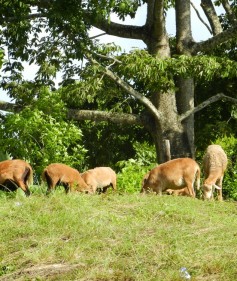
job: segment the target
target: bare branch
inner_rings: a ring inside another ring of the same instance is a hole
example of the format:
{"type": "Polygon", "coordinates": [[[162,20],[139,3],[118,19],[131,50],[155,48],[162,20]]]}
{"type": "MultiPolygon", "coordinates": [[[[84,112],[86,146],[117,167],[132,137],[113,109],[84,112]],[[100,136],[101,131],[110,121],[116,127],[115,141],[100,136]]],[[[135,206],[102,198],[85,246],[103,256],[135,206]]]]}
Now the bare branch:
{"type": "MultiPolygon", "coordinates": [[[[67,117],[68,119],[77,121],[84,120],[88,120],[95,121],[99,122],[104,121],[120,124],[129,125],[133,125],[146,126],[147,121],[145,116],[141,116],[134,114],[119,113],[111,112],[107,112],[90,110],[86,110],[68,109],[67,117]]],[[[219,100],[225,100],[230,101],[237,104],[237,99],[227,96],[222,93],[218,93],[218,94],[212,97],[200,104],[194,108],[181,115],[179,119],[181,122],[187,118],[191,115],[199,111],[213,103],[219,100]]],[[[5,102],[0,100],[0,109],[9,112],[19,112],[23,107],[18,106],[12,103],[5,102]]]]}
{"type": "MultiPolygon", "coordinates": [[[[151,101],[141,94],[132,88],[132,86],[131,86],[110,70],[108,68],[104,68],[104,72],[103,73],[111,79],[122,88],[129,94],[134,97],[142,103],[154,116],[157,120],[158,121],[160,120],[161,116],[162,115],[160,111],[158,111],[151,101]]],[[[89,55],[87,55],[87,58],[93,63],[101,66],[98,62],[89,55]]]]}
{"type": "Polygon", "coordinates": [[[121,64],[123,63],[114,57],[111,57],[100,54],[97,53],[92,51],[91,53],[98,57],[106,60],[110,60],[119,64],[121,64]]]}
{"type": "Polygon", "coordinates": [[[205,41],[204,41],[197,43],[193,43],[193,45],[191,48],[192,55],[193,54],[195,54],[199,52],[207,51],[211,50],[221,44],[228,41],[229,40],[236,37],[237,35],[237,25],[235,25],[227,30],[222,32],[215,36],[205,41]]]}
{"type": "Polygon", "coordinates": [[[0,101],[0,110],[8,112],[18,112],[23,108],[13,103],[6,102],[4,101],[0,101]]]}
{"type": "Polygon", "coordinates": [[[191,2],[190,1],[191,5],[195,11],[199,19],[206,27],[210,33],[210,34],[214,34],[213,33],[211,29],[208,25],[202,18],[198,10],[192,1],[191,2]]]}
{"type": "Polygon", "coordinates": [[[219,93],[214,96],[213,96],[202,103],[200,104],[196,107],[195,108],[188,111],[184,114],[181,115],[179,119],[180,119],[181,122],[185,119],[191,115],[196,113],[197,112],[210,105],[210,104],[215,102],[219,100],[226,100],[230,101],[234,103],[237,103],[237,99],[227,96],[222,93],[219,93]]]}
{"type": "Polygon", "coordinates": [[[216,13],[215,9],[211,0],[202,0],[201,2],[201,6],[210,24],[214,35],[216,35],[222,32],[222,28],[218,17],[216,13]]]}
{"type": "Polygon", "coordinates": [[[91,37],[88,39],[94,39],[107,34],[108,33],[105,32],[101,33],[97,35],[91,37]]]}
{"type": "Polygon", "coordinates": [[[102,17],[94,19],[92,14],[90,12],[84,11],[83,14],[84,19],[93,26],[105,32],[106,34],[120,37],[132,39],[143,40],[145,35],[145,27],[143,26],[128,25],[116,23],[112,21],[108,21],[108,20],[102,17]]]}
{"type": "Polygon", "coordinates": [[[146,106],[148,110],[152,113],[157,120],[158,122],[161,118],[161,112],[157,110],[155,106],[153,105],[151,101],[141,94],[135,90],[128,84],[119,77],[113,73],[113,72],[108,69],[106,69],[105,74],[109,77],[121,87],[128,93],[137,99],[144,105],[146,106]]]}
{"type": "Polygon", "coordinates": [[[31,20],[33,19],[47,17],[44,14],[40,13],[32,13],[34,14],[30,14],[26,16],[22,16],[21,18],[17,17],[3,17],[1,20],[1,22],[10,22],[26,20],[31,20]]]}
{"type": "Polygon", "coordinates": [[[99,122],[104,121],[110,122],[118,124],[129,125],[137,125],[144,126],[142,118],[138,115],[134,114],[118,113],[112,112],[108,112],[92,110],[83,110],[69,109],[68,112],[68,116],[67,114],[68,119],[76,120],[78,121],[83,120],[87,120],[99,122]]]}
{"type": "MultiPolygon", "coordinates": [[[[67,116],[68,119],[77,121],[86,120],[101,122],[103,121],[126,125],[134,125],[145,126],[146,122],[147,121],[145,116],[141,117],[140,115],[114,112],[109,112],[94,110],[86,110],[72,109],[68,109],[67,116]]],[[[22,106],[18,106],[15,104],[2,101],[0,101],[0,110],[1,110],[14,113],[19,112],[24,108],[22,106]]]]}

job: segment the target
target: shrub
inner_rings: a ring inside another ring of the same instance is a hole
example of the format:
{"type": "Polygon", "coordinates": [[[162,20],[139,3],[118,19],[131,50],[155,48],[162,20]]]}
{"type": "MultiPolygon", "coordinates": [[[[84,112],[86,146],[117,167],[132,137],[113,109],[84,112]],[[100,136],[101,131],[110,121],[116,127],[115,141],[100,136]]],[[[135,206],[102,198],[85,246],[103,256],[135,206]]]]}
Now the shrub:
{"type": "Polygon", "coordinates": [[[143,176],[157,164],[155,163],[156,155],[154,147],[153,147],[146,142],[142,143],[137,142],[133,146],[136,152],[134,159],[130,159],[127,161],[120,161],[115,165],[119,168],[120,172],[118,173],[117,180],[118,191],[127,192],[129,193],[140,192],[141,188],[141,184],[143,176]]]}
{"type": "Polygon", "coordinates": [[[225,199],[230,199],[237,200],[237,159],[236,155],[237,147],[237,138],[236,138],[232,135],[228,136],[225,136],[221,138],[218,138],[215,143],[221,145],[222,147],[226,153],[228,158],[228,163],[227,170],[226,170],[223,182],[223,195],[225,199]]]}
{"type": "Polygon", "coordinates": [[[66,115],[64,108],[64,104],[61,102],[60,97],[56,92],[50,92],[47,88],[42,88],[39,97],[32,106],[26,107],[19,113],[6,115],[0,129],[0,143],[1,151],[9,153],[10,157],[25,159],[31,164],[35,172],[39,177],[44,167],[53,162],[60,162],[79,168],[84,166],[85,160],[86,150],[82,144],[82,131],[74,123],[65,121],[66,115]]]}

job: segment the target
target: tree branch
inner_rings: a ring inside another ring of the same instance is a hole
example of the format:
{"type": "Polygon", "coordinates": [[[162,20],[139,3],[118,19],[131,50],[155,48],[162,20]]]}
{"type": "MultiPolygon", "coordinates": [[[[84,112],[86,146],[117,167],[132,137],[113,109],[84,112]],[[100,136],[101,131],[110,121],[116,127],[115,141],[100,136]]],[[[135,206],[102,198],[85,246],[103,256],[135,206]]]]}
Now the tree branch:
{"type": "MultiPolygon", "coordinates": [[[[130,125],[134,125],[145,126],[146,122],[146,118],[145,116],[141,117],[140,115],[123,113],[112,112],[108,112],[93,110],[84,110],[72,109],[68,109],[67,116],[68,119],[71,120],[79,121],[83,120],[98,121],[98,122],[105,121],[114,123],[119,124],[130,125]]],[[[20,112],[23,108],[22,106],[18,106],[15,104],[7,102],[1,101],[0,102],[0,110],[13,113],[20,112]]]]}
{"type": "Polygon", "coordinates": [[[210,24],[214,35],[216,35],[222,32],[222,28],[218,17],[216,13],[215,9],[211,0],[202,0],[201,2],[201,6],[210,24]]]}
{"type": "Polygon", "coordinates": [[[195,11],[199,19],[206,27],[210,33],[210,34],[214,34],[213,33],[211,29],[208,25],[202,18],[198,10],[192,1],[190,2],[192,7],[195,11]]]}
{"type": "Polygon", "coordinates": [[[15,112],[13,113],[20,112],[22,109],[23,108],[13,103],[6,102],[4,101],[0,101],[0,110],[8,112],[15,112]]]}
{"type": "MultiPolygon", "coordinates": [[[[133,125],[146,126],[147,121],[145,116],[141,116],[134,114],[119,113],[111,112],[107,112],[90,110],[86,110],[68,109],[67,117],[68,119],[78,121],[82,120],[99,121],[97,122],[105,121],[120,124],[129,125],[133,125]]],[[[227,96],[222,93],[219,93],[200,104],[193,109],[190,110],[183,114],[179,118],[181,122],[187,118],[191,115],[199,111],[213,103],[221,99],[230,101],[237,104],[237,99],[227,96]]],[[[16,104],[0,101],[0,110],[14,113],[20,111],[23,107],[15,105],[16,104]]]]}
{"type": "Polygon", "coordinates": [[[190,115],[194,114],[199,111],[206,107],[212,103],[213,103],[221,99],[223,100],[227,100],[233,102],[233,103],[237,103],[237,99],[227,96],[222,93],[219,93],[214,96],[213,96],[202,103],[198,105],[198,106],[193,109],[188,111],[184,114],[181,115],[179,119],[180,119],[181,122],[185,119],[189,117],[190,115]]]}
{"type": "Polygon", "coordinates": [[[205,41],[204,41],[197,43],[193,43],[192,47],[191,45],[191,50],[192,54],[195,54],[199,52],[202,52],[211,50],[221,44],[231,39],[235,38],[236,35],[237,37],[237,25],[235,25],[227,30],[222,32],[215,36],[205,41]]]}
{"type": "Polygon", "coordinates": [[[104,59],[105,60],[109,60],[113,62],[113,64],[116,63],[121,64],[123,63],[114,57],[112,57],[105,55],[100,54],[93,51],[91,51],[91,53],[100,58],[104,59]]]}
{"type": "Polygon", "coordinates": [[[119,77],[113,73],[113,72],[108,69],[106,69],[105,74],[106,75],[112,79],[115,82],[128,93],[140,101],[154,116],[157,120],[158,122],[161,118],[161,112],[156,109],[156,108],[149,99],[142,95],[131,87],[130,85],[125,82],[119,77]]]}
{"type": "Polygon", "coordinates": [[[84,11],[83,15],[86,21],[92,25],[93,26],[105,32],[109,35],[132,39],[143,40],[144,38],[145,31],[145,27],[144,26],[140,26],[128,25],[116,23],[112,21],[108,21],[108,20],[102,17],[94,19],[90,13],[86,11],[84,11]]]}
{"type": "MultiPolygon", "coordinates": [[[[145,27],[143,26],[128,25],[116,23],[112,21],[110,21],[102,16],[97,16],[95,19],[94,13],[93,15],[90,11],[84,10],[83,11],[83,18],[86,22],[95,27],[105,32],[109,35],[112,35],[120,37],[132,39],[143,40],[145,35],[145,27]]],[[[50,9],[50,5],[54,5],[54,2],[49,0],[38,0],[34,5],[42,8],[49,9],[50,9]]],[[[47,15],[43,13],[30,13],[32,14],[25,15],[20,18],[20,20],[34,19],[37,18],[47,17],[47,15]]],[[[7,17],[0,20],[6,22],[19,21],[19,17],[7,17]]]]}
{"type": "Polygon", "coordinates": [[[3,17],[1,20],[1,22],[10,22],[19,21],[17,22],[24,20],[31,20],[33,19],[46,17],[47,16],[42,13],[33,13],[31,14],[22,16],[20,19],[17,17],[3,17]]]}
{"type": "MultiPolygon", "coordinates": [[[[129,94],[134,97],[142,103],[154,116],[157,119],[158,123],[161,118],[161,112],[157,110],[155,106],[153,105],[151,101],[141,94],[135,90],[127,83],[118,76],[112,72],[109,68],[104,68],[104,69],[103,73],[111,79],[129,94]]],[[[89,60],[93,63],[101,66],[98,62],[89,55],[87,55],[88,60],[89,60]]]]}
{"type": "Polygon", "coordinates": [[[142,118],[138,115],[134,114],[118,113],[112,112],[108,112],[93,110],[83,110],[69,109],[68,112],[68,116],[67,114],[68,119],[80,121],[81,120],[87,120],[100,122],[103,121],[111,122],[116,124],[131,125],[137,125],[144,126],[144,122],[142,118]]]}
{"type": "Polygon", "coordinates": [[[223,0],[221,1],[223,6],[225,10],[227,15],[228,15],[228,18],[232,24],[236,24],[237,19],[236,18],[235,14],[234,14],[232,9],[228,1],[227,0],[223,0]]]}
{"type": "Polygon", "coordinates": [[[176,21],[176,41],[177,43],[176,48],[178,53],[181,54],[190,55],[189,48],[186,48],[188,47],[190,42],[193,42],[192,34],[191,29],[191,16],[190,1],[188,0],[177,0],[175,1],[176,21]]]}
{"type": "Polygon", "coordinates": [[[143,40],[147,46],[148,50],[148,52],[152,55],[163,57],[170,57],[170,49],[168,37],[166,29],[165,20],[164,9],[165,1],[163,0],[149,0],[151,1],[147,1],[147,14],[146,23],[144,27],[144,31],[145,29],[143,40]]]}
{"type": "Polygon", "coordinates": [[[90,37],[88,38],[91,39],[95,39],[101,36],[103,36],[107,34],[108,33],[104,32],[102,33],[101,33],[97,35],[90,37]]]}

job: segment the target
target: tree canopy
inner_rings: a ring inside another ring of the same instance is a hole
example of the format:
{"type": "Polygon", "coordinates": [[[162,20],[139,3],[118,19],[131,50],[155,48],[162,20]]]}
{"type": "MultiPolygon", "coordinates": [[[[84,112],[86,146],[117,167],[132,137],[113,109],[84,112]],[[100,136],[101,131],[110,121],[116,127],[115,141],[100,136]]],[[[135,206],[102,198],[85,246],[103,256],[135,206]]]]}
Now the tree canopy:
{"type": "MultiPolygon", "coordinates": [[[[88,126],[81,120],[91,120],[96,123],[103,122],[117,123],[122,128],[126,126],[133,126],[128,135],[127,142],[142,138],[142,134],[151,136],[145,138],[151,140],[155,145],[158,163],[166,161],[169,157],[164,146],[165,140],[170,142],[171,157],[195,157],[194,120],[196,113],[217,100],[225,100],[235,103],[235,92],[220,87],[208,94],[194,94],[196,89],[204,89],[214,81],[220,81],[229,85],[237,77],[236,52],[236,1],[219,1],[201,0],[200,5],[206,16],[205,20],[201,17],[193,3],[187,0],[166,1],[151,0],[145,1],[113,0],[95,1],[57,0],[31,0],[29,1],[3,1],[0,13],[0,37],[1,47],[5,54],[5,59],[2,67],[1,86],[14,101],[14,105],[1,103],[0,108],[17,113],[15,117],[9,116],[2,117],[2,146],[8,151],[14,148],[7,142],[4,146],[4,141],[7,137],[6,131],[13,132],[19,124],[16,118],[25,118],[23,114],[34,113],[42,124],[54,121],[53,126],[60,120],[58,128],[67,128],[66,122],[70,128],[60,134],[69,140],[64,143],[63,138],[55,138],[55,149],[60,151],[57,145],[61,142],[73,148],[75,140],[80,145],[80,138],[72,138],[75,124],[79,129],[83,127],[87,136],[91,136],[90,131],[93,126],[88,126]],[[148,48],[142,50],[136,49],[124,54],[116,44],[100,44],[96,38],[90,38],[89,33],[90,27],[97,27],[104,33],[130,39],[142,40],[148,48]],[[211,37],[205,41],[195,42],[192,37],[191,14],[191,5],[200,18],[201,27],[210,29],[211,37]],[[141,5],[147,10],[145,24],[141,25],[115,23],[111,19],[111,14],[115,13],[122,21],[128,16],[133,18],[141,5]],[[175,9],[176,23],[176,36],[171,38],[167,33],[166,17],[168,9],[175,9]],[[23,76],[24,62],[39,65],[34,81],[29,81],[23,76]],[[59,89],[55,89],[54,80],[59,70],[62,74],[62,82],[59,89]],[[38,106],[45,97],[45,92],[47,97],[46,107],[38,106]],[[218,15],[215,9],[222,5],[224,13],[218,15]],[[53,97],[60,99],[56,103],[53,97]],[[62,111],[58,111],[58,103],[62,111]]],[[[42,134],[34,133],[34,138],[46,145],[42,134]]],[[[115,136],[121,140],[119,128],[115,136]]],[[[20,131],[14,136],[18,140],[21,136],[20,131]]],[[[90,139],[84,142],[85,147],[87,142],[94,142],[90,139]]],[[[71,149],[69,154],[74,155],[71,149]]],[[[98,135],[103,130],[102,126],[98,135]]]]}

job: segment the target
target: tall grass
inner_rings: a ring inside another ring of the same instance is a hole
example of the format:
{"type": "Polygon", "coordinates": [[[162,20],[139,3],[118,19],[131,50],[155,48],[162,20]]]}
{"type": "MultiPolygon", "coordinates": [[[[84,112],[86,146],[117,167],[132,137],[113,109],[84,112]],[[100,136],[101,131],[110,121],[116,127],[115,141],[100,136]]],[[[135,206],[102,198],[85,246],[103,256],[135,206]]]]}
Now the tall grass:
{"type": "Polygon", "coordinates": [[[103,281],[124,280],[128,281],[151,280],[183,280],[180,276],[180,268],[185,266],[191,275],[193,280],[237,280],[237,213],[236,204],[228,202],[206,202],[196,199],[181,197],[132,194],[107,194],[103,195],[65,194],[60,190],[48,197],[40,192],[34,192],[31,197],[26,198],[19,192],[14,196],[0,194],[0,238],[1,242],[0,251],[0,280],[84,280],[103,281]]]}

